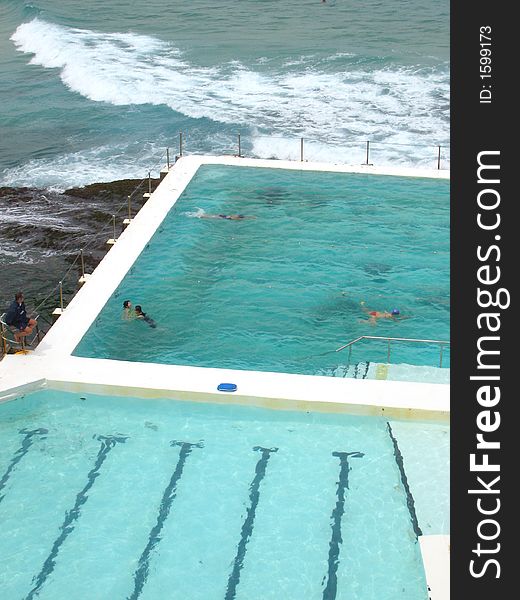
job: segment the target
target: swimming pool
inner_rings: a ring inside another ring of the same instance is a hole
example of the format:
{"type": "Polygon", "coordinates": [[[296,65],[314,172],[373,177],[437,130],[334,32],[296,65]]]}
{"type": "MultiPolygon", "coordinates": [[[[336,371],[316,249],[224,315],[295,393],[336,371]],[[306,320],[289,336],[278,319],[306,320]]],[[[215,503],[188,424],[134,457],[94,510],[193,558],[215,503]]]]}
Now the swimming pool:
{"type": "Polygon", "coordinates": [[[418,533],[444,533],[448,527],[448,427],[442,424],[389,421],[377,418],[191,403],[168,400],[114,397],[43,389],[0,405],[0,514],[2,519],[0,593],[2,598],[147,598],[280,600],[361,598],[365,600],[427,600],[427,591],[417,537],[418,533]]]}
{"type": "MultiPolygon", "coordinates": [[[[74,351],[77,356],[184,365],[337,376],[338,367],[348,364],[347,352],[335,353],[336,348],[362,335],[449,340],[449,182],[438,179],[207,165],[199,170],[74,351]],[[121,321],[121,306],[124,298],[141,305],[158,325],[154,329],[139,321],[121,321]],[[368,324],[360,302],[372,310],[400,309],[403,321],[380,320],[376,327],[368,324]],[[240,214],[249,217],[239,221],[204,216],[240,214]]],[[[415,365],[437,365],[440,359],[438,346],[393,345],[391,362],[415,365]]],[[[365,342],[354,347],[351,362],[386,362],[387,343],[365,342]]],[[[445,348],[444,365],[448,364],[450,354],[445,348]]]]}

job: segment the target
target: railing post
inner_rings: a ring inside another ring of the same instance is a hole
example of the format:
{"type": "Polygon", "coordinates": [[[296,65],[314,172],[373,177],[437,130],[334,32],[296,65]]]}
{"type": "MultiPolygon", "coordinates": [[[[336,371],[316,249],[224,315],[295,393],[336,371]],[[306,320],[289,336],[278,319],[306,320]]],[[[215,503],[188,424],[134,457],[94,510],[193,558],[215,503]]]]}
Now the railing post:
{"type": "Polygon", "coordinates": [[[131,224],[132,218],[131,196],[131,195],[127,195],[127,218],[123,220],[123,230],[131,224]]]}
{"type": "Polygon", "coordinates": [[[52,323],[54,324],[58,318],[62,315],[64,310],[63,295],[63,290],[62,281],[59,281],[60,308],[55,308],[52,313],[52,323]]]}
{"type": "Polygon", "coordinates": [[[387,360],[387,363],[390,364],[390,359],[391,345],[391,341],[392,340],[388,339],[387,360]]]}
{"type": "Polygon", "coordinates": [[[78,284],[81,286],[85,284],[87,280],[87,278],[91,276],[85,273],[85,267],[83,249],[80,250],[81,270],[81,276],[78,281],[78,284]]]}
{"type": "Polygon", "coordinates": [[[181,132],[179,132],[179,156],[182,157],[183,155],[183,133],[181,132]]]}
{"type": "Polygon", "coordinates": [[[443,345],[441,342],[440,347],[440,360],[439,367],[442,368],[443,350],[444,343],[443,345]]]}
{"type": "Polygon", "coordinates": [[[438,149],[438,154],[437,165],[437,169],[440,170],[441,152],[441,147],[439,144],[438,149]]]}
{"type": "Polygon", "coordinates": [[[116,237],[116,216],[114,215],[112,215],[113,229],[113,239],[115,243],[116,237]]]}
{"type": "Polygon", "coordinates": [[[241,157],[241,135],[242,134],[238,133],[238,157],[241,157]]]}
{"type": "Polygon", "coordinates": [[[350,365],[352,350],[352,343],[349,347],[348,364],[350,365]]]}
{"type": "Polygon", "coordinates": [[[300,140],[300,158],[301,162],[304,162],[304,140],[303,136],[300,140]]]}
{"type": "Polygon", "coordinates": [[[370,142],[368,141],[366,141],[366,160],[365,164],[368,165],[369,165],[369,150],[370,142]]]}
{"type": "Polygon", "coordinates": [[[85,269],[84,262],[83,249],[80,250],[81,269],[82,276],[84,279],[85,275],[85,269]]]}
{"type": "Polygon", "coordinates": [[[170,167],[170,163],[169,152],[169,148],[166,149],[167,163],[167,168],[169,171],[170,167]]]}
{"type": "Polygon", "coordinates": [[[151,180],[151,172],[149,172],[148,175],[148,192],[151,196],[152,187],[151,180]]]}

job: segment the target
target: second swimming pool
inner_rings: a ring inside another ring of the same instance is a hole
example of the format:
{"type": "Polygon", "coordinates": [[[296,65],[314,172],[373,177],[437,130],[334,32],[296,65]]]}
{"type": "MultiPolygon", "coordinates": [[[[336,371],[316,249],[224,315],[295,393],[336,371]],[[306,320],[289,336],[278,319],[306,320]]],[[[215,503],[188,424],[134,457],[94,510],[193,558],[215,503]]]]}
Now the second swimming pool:
{"type": "MultiPolygon", "coordinates": [[[[73,353],[78,356],[171,364],[338,376],[338,368],[347,364],[347,352],[335,353],[334,349],[362,335],[449,340],[449,181],[434,179],[223,166],[201,167],[73,353]],[[126,299],[141,305],[158,326],[154,328],[142,321],[122,321],[122,302],[126,299]],[[372,325],[361,307],[379,311],[399,309],[401,320],[383,319],[372,325]],[[218,217],[230,214],[245,215],[238,221],[218,217]]],[[[439,362],[438,346],[393,345],[391,362],[436,366],[439,362]]],[[[351,361],[356,364],[386,361],[387,345],[375,342],[355,345],[351,361]]],[[[449,363],[449,352],[445,349],[444,366],[449,363]]]]}
{"type": "Polygon", "coordinates": [[[2,522],[0,598],[82,599],[261,600],[428,600],[418,536],[449,532],[449,428],[443,424],[410,422],[335,414],[267,410],[258,408],[74,393],[46,389],[0,405],[0,518],[2,522]]]}

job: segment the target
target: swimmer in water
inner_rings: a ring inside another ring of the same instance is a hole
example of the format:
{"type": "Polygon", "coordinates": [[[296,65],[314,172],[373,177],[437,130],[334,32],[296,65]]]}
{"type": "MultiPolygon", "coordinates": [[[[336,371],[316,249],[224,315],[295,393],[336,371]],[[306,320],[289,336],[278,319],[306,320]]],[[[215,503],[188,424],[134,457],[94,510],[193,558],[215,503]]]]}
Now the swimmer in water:
{"type": "Polygon", "coordinates": [[[381,311],[369,310],[365,305],[365,301],[361,301],[360,305],[364,313],[368,315],[368,320],[362,320],[359,322],[369,323],[376,326],[378,319],[384,319],[399,320],[405,318],[400,315],[399,309],[395,308],[390,311],[381,311]]]}
{"type": "Polygon", "coordinates": [[[199,218],[217,219],[236,220],[251,219],[255,219],[255,216],[249,216],[241,214],[232,214],[228,215],[224,214],[201,214],[199,218]]]}
{"type": "Polygon", "coordinates": [[[135,318],[144,320],[150,327],[154,328],[158,327],[157,326],[154,320],[145,313],[142,311],[142,307],[140,305],[136,305],[135,308],[135,318]]]}
{"type": "Polygon", "coordinates": [[[125,300],[123,303],[123,308],[122,319],[125,320],[132,320],[132,319],[136,318],[135,312],[132,308],[132,304],[130,300],[125,300]]]}

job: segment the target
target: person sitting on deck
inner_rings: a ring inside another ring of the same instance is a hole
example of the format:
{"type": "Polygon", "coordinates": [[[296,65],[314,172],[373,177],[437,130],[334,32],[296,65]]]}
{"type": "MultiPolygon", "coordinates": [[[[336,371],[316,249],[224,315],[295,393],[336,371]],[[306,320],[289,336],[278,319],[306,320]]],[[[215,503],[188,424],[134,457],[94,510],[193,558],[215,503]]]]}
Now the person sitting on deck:
{"type": "Polygon", "coordinates": [[[27,314],[25,305],[23,292],[20,291],[15,294],[15,299],[11,304],[5,316],[5,321],[7,325],[14,328],[14,338],[16,343],[20,343],[23,338],[28,335],[31,334],[33,329],[37,324],[36,320],[28,317],[27,314]]]}
{"type": "Polygon", "coordinates": [[[153,328],[156,328],[156,324],[154,320],[145,313],[142,311],[142,307],[140,305],[136,305],[135,308],[135,317],[138,319],[142,319],[147,323],[153,328]]]}

